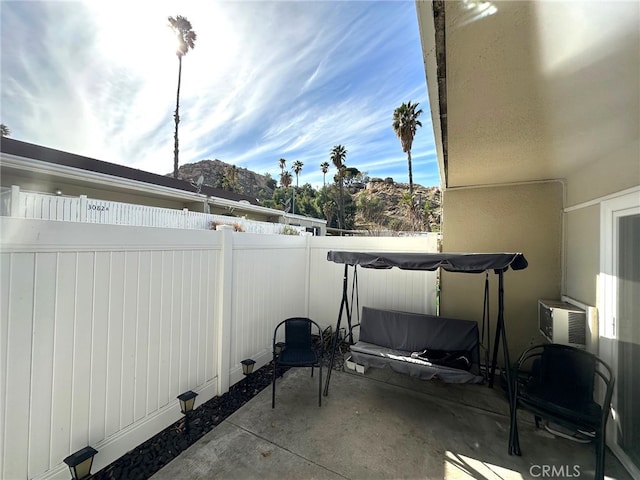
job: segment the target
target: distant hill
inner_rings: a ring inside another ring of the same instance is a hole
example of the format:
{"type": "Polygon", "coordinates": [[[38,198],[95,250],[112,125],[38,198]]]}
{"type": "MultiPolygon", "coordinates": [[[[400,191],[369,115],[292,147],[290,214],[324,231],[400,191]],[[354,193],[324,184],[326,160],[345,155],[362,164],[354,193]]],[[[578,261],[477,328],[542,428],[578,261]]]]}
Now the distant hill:
{"type": "MultiPolygon", "coordinates": [[[[195,163],[185,164],[179,167],[178,175],[180,179],[196,182],[201,174],[204,178],[204,184],[218,188],[223,188],[222,183],[226,169],[232,167],[232,165],[216,159],[214,160],[205,160],[195,163]]],[[[268,176],[259,174],[245,168],[237,167],[237,178],[241,191],[237,192],[258,197],[262,189],[264,198],[271,198],[276,184],[274,180],[270,180],[268,176]]]]}
{"type": "MultiPolygon", "coordinates": [[[[361,209],[356,210],[356,224],[359,228],[376,229],[409,230],[409,226],[406,223],[404,206],[401,201],[403,194],[409,193],[409,184],[396,182],[391,178],[371,178],[364,189],[360,189],[353,194],[354,201],[358,204],[358,198],[363,196],[380,200],[385,207],[378,223],[366,219],[361,209]]],[[[414,183],[414,194],[422,206],[427,205],[428,213],[426,221],[429,227],[429,231],[440,231],[441,213],[441,187],[425,187],[414,183]]]]}
{"type": "MultiPolygon", "coordinates": [[[[371,178],[366,184],[353,187],[350,192],[357,206],[359,197],[366,199],[374,199],[378,204],[378,221],[371,221],[359,208],[356,212],[356,228],[372,230],[410,230],[410,226],[406,223],[405,211],[401,201],[403,194],[409,193],[409,185],[405,183],[399,183],[389,177],[385,179],[377,178],[371,178]]],[[[226,172],[232,165],[216,159],[181,165],[179,169],[179,178],[189,181],[196,181],[201,174],[204,178],[204,184],[214,187],[223,188],[222,182],[226,172]]],[[[242,193],[262,199],[272,199],[277,180],[266,175],[259,174],[245,168],[236,168],[238,185],[242,193]]],[[[414,192],[420,201],[420,205],[427,205],[428,213],[425,226],[431,231],[440,231],[441,211],[441,191],[439,187],[424,187],[418,184],[414,184],[414,192]]]]}

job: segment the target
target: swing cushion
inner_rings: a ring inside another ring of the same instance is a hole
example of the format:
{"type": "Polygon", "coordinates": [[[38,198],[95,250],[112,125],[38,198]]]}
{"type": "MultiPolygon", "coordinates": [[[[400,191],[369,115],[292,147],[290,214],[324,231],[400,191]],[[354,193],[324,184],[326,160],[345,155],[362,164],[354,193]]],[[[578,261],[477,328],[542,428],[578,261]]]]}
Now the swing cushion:
{"type": "Polygon", "coordinates": [[[363,307],[360,323],[359,341],[351,347],[352,357],[355,362],[362,365],[379,368],[388,366],[399,372],[426,379],[437,377],[446,382],[459,383],[481,383],[483,378],[479,373],[479,336],[477,322],[429,315],[363,307]],[[435,357],[447,357],[456,361],[452,363],[444,364],[435,357]]]}

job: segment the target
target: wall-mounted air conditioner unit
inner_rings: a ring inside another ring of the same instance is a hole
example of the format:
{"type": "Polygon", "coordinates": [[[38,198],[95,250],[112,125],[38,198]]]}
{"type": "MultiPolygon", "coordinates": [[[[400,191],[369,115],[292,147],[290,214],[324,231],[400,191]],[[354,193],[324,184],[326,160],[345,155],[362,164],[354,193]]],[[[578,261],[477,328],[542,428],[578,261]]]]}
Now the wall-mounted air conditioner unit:
{"type": "Polygon", "coordinates": [[[538,315],[539,329],[542,335],[549,341],[553,343],[569,345],[580,348],[584,348],[586,344],[586,314],[585,310],[571,304],[557,300],[539,300],[538,305],[538,315]]]}

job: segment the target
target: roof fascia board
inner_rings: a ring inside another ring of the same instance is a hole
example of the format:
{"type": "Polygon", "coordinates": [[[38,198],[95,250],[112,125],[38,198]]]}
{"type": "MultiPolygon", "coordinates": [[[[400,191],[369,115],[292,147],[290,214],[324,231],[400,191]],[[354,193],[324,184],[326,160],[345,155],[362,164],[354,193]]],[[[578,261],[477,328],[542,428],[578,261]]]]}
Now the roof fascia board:
{"type": "Polygon", "coordinates": [[[295,219],[307,221],[312,221],[318,223],[327,224],[326,220],[294,214],[292,214],[279,210],[266,207],[252,205],[250,204],[245,204],[238,202],[218,197],[210,197],[208,202],[213,205],[237,209],[240,209],[257,213],[280,216],[284,218],[295,219]]]}
{"type": "Polygon", "coordinates": [[[446,107],[446,60],[444,22],[444,2],[440,1],[436,3],[432,0],[416,0],[416,7],[419,31],[421,40],[423,57],[432,124],[441,183],[441,188],[446,189],[448,185],[447,130],[446,120],[447,116],[446,107]]]}

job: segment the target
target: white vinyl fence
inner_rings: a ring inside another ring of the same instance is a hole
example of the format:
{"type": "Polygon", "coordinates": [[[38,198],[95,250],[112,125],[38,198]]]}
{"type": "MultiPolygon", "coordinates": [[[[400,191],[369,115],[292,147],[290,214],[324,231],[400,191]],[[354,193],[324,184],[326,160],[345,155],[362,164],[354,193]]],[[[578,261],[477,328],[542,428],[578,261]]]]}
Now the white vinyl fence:
{"type": "MultiPolygon", "coordinates": [[[[89,444],[98,450],[93,469],[94,473],[181,418],[176,396],[189,389],[199,393],[196,406],[223,392],[242,378],[240,360],[253,357],[259,367],[271,361],[271,343],[274,325],[291,316],[309,316],[324,326],[335,324],[341,297],[344,266],[326,261],[327,250],[400,251],[435,251],[435,236],[412,238],[351,238],[245,234],[231,231],[161,229],[1,217],[0,266],[0,479],[68,479],[63,458],[89,444]]],[[[360,305],[433,313],[435,293],[434,272],[359,271],[360,305]]]]}
{"type": "Polygon", "coordinates": [[[191,211],[187,209],[182,210],[102,200],[88,198],[84,195],[77,197],[60,196],[22,191],[16,186],[9,188],[3,188],[0,194],[0,215],[20,218],[95,223],[103,224],[203,230],[210,230],[214,224],[235,224],[247,233],[282,234],[285,225],[278,223],[263,222],[234,217],[191,211]]]}

